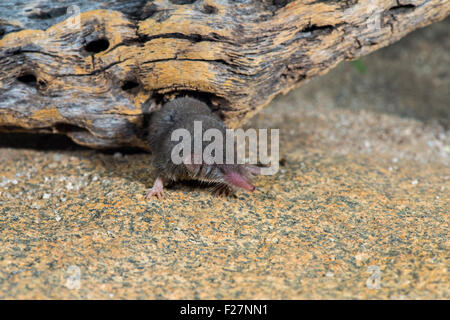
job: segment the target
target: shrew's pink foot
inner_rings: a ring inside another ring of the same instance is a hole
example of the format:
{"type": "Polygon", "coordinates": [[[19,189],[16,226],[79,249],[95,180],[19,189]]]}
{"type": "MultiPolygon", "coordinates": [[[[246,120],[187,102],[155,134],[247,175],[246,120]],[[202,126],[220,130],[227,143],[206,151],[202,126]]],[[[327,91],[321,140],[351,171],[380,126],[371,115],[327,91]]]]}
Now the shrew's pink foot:
{"type": "Polygon", "coordinates": [[[155,188],[151,188],[147,190],[145,198],[148,200],[152,198],[154,196],[158,198],[160,200],[164,198],[164,193],[162,189],[160,190],[155,190],[155,188]]]}
{"type": "Polygon", "coordinates": [[[153,187],[147,190],[145,198],[147,199],[151,199],[154,196],[158,198],[160,200],[165,197],[164,196],[163,185],[163,181],[161,177],[158,177],[155,181],[153,187]]]}

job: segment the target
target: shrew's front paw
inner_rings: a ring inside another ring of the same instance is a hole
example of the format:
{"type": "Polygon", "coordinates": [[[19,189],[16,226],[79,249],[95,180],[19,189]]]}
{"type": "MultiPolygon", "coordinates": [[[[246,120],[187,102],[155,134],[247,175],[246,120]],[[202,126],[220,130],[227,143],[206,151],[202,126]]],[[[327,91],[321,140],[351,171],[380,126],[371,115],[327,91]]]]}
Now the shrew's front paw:
{"type": "Polygon", "coordinates": [[[234,190],[229,186],[225,184],[219,184],[214,188],[213,193],[218,196],[225,197],[226,197],[230,196],[234,194],[234,190]]]}
{"type": "Polygon", "coordinates": [[[155,182],[152,188],[151,188],[147,190],[145,198],[147,199],[151,199],[154,196],[158,198],[160,200],[164,198],[164,192],[163,181],[161,177],[158,177],[155,182]]]}

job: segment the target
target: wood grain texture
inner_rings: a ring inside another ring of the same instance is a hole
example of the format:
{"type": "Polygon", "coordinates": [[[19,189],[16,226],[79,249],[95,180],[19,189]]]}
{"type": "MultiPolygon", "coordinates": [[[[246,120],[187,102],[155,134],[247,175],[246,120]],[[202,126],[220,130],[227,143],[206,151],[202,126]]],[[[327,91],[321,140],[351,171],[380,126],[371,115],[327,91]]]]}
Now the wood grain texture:
{"type": "Polygon", "coordinates": [[[413,30],[444,18],[450,14],[450,2],[446,0],[411,0],[405,1],[375,0],[295,0],[233,0],[77,1],[51,1],[43,0],[26,4],[19,0],[8,0],[0,3],[0,131],[25,130],[66,134],[78,143],[98,148],[128,146],[148,148],[145,139],[149,114],[164,102],[176,96],[189,94],[205,101],[232,127],[238,127],[271,101],[277,94],[285,93],[308,79],[326,72],[343,60],[351,60],[394,42],[413,30]]]}

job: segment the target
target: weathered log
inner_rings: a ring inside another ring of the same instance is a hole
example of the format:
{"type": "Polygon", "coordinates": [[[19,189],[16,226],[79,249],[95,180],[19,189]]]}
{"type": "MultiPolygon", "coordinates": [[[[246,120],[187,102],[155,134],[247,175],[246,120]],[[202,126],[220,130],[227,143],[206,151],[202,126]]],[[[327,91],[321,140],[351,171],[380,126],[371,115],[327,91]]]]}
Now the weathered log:
{"type": "Polygon", "coordinates": [[[120,0],[88,1],[65,0],[57,1],[43,0],[24,6],[20,0],[5,0],[0,5],[0,130],[27,130],[68,134],[77,143],[94,147],[136,146],[146,148],[145,137],[148,114],[173,96],[189,94],[205,101],[232,127],[239,126],[271,101],[277,94],[285,93],[311,77],[325,73],[344,59],[351,60],[394,42],[415,29],[445,18],[450,13],[450,2],[446,0],[350,0],[346,1],[326,0],[186,0],[124,1],[120,0]]]}

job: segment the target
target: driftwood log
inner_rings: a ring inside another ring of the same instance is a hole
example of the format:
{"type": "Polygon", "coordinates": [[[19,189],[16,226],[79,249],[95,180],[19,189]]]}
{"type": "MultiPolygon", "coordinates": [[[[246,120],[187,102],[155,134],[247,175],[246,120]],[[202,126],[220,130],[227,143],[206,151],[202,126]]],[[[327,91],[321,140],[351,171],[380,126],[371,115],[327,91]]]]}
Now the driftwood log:
{"type": "Polygon", "coordinates": [[[239,126],[266,105],[278,94],[286,92],[312,77],[325,73],[344,59],[351,60],[394,42],[413,30],[444,18],[450,14],[450,1],[446,0],[200,0],[112,0],[94,1],[76,0],[42,1],[4,0],[0,3],[0,131],[30,130],[34,132],[49,132],[66,134],[79,144],[100,148],[105,147],[134,146],[145,148],[146,125],[150,112],[175,96],[189,94],[205,101],[232,127],[239,126]]]}

